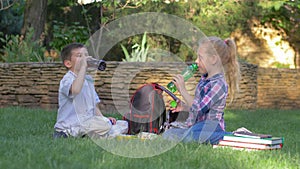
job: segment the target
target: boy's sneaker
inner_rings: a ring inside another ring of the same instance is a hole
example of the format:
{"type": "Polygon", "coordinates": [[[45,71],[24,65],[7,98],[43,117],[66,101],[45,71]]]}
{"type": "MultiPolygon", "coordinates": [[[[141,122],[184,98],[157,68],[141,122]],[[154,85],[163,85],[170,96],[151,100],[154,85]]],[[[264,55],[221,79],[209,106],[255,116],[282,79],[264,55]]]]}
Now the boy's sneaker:
{"type": "Polygon", "coordinates": [[[53,138],[56,138],[54,139],[59,138],[68,138],[68,136],[65,132],[61,131],[60,132],[58,131],[54,131],[53,138]]]}

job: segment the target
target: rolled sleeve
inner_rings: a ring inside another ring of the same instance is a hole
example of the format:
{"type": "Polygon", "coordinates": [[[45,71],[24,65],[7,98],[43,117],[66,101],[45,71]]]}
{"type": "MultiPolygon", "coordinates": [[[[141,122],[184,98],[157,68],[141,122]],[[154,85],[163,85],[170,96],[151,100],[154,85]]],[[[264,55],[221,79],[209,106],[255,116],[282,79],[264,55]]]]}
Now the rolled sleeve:
{"type": "Polygon", "coordinates": [[[70,91],[72,84],[74,80],[74,78],[69,77],[64,79],[60,82],[60,89],[59,93],[60,93],[68,97],[72,98],[74,96],[70,95],[70,91]]]}
{"type": "Polygon", "coordinates": [[[97,93],[96,92],[95,90],[95,99],[96,103],[100,103],[101,101],[97,93]]]}

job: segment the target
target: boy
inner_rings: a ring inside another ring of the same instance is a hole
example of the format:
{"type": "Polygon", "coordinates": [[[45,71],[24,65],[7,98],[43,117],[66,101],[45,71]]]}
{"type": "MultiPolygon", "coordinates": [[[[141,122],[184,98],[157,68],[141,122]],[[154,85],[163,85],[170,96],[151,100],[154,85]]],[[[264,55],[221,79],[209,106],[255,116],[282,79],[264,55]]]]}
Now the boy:
{"type": "MultiPolygon", "coordinates": [[[[111,130],[116,128],[116,119],[111,117],[107,118],[102,115],[97,105],[100,101],[95,90],[93,81],[92,76],[86,75],[87,65],[87,59],[92,57],[88,53],[87,48],[83,44],[77,43],[71,43],[63,48],[61,52],[61,57],[64,65],[68,70],[68,71],[60,82],[59,93],[59,106],[58,110],[57,119],[55,126],[54,138],[73,136],[74,137],[80,137],[84,136],[88,134],[89,136],[106,137],[110,135],[110,133],[116,134],[117,133],[111,130]]],[[[124,125],[124,121],[122,131],[126,133],[128,124],[124,125]]]]}

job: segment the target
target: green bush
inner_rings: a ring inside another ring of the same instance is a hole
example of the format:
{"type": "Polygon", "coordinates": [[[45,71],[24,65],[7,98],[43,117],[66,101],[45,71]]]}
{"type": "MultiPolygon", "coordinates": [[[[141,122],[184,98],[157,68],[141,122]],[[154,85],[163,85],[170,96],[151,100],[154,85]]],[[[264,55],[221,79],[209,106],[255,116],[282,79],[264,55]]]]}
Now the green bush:
{"type": "Polygon", "coordinates": [[[87,27],[81,26],[79,22],[75,22],[70,25],[67,25],[62,22],[56,21],[54,19],[53,24],[53,38],[51,42],[50,41],[50,46],[52,49],[60,51],[64,46],[70,43],[75,42],[85,43],[88,40],[89,36],[89,32],[87,27]]]}
{"type": "Polygon", "coordinates": [[[0,59],[5,62],[37,62],[37,61],[41,62],[45,61],[45,59],[43,55],[45,50],[46,50],[44,46],[43,48],[42,41],[42,40],[37,41],[33,41],[32,39],[34,31],[31,27],[26,34],[26,36],[20,35],[5,35],[4,37],[0,37],[0,41],[6,45],[2,47],[4,48],[0,49],[3,54],[0,59]]]}

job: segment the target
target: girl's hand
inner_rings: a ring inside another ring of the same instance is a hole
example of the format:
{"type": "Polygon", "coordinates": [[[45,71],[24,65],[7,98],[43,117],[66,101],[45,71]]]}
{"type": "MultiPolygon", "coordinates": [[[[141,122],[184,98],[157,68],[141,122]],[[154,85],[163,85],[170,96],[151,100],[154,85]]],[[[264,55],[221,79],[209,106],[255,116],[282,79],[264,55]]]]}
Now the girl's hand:
{"type": "Polygon", "coordinates": [[[175,108],[171,107],[170,108],[170,109],[172,113],[184,111],[187,111],[188,109],[187,105],[183,102],[179,100],[175,101],[177,102],[177,106],[175,108]]]}
{"type": "Polygon", "coordinates": [[[182,93],[183,90],[185,90],[185,84],[183,76],[180,74],[176,75],[173,79],[173,82],[177,88],[179,93],[182,93]]]}

